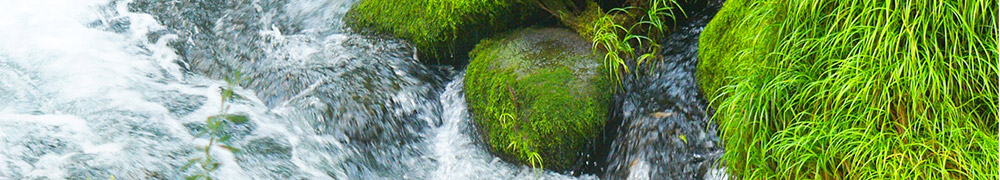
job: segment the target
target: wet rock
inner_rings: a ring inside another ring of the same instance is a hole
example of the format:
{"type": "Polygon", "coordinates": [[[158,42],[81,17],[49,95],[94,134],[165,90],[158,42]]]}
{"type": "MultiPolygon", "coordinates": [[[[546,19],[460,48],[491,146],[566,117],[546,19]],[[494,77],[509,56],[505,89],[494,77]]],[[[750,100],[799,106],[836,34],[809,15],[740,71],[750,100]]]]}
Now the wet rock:
{"type": "MultiPolygon", "coordinates": [[[[723,59],[729,59],[741,56],[765,56],[767,53],[760,51],[746,51],[739,53],[735,53],[740,46],[747,44],[756,44],[756,38],[742,38],[744,31],[730,31],[730,26],[736,26],[743,23],[739,20],[744,16],[742,8],[732,8],[725,10],[712,22],[713,25],[706,28],[699,43],[701,52],[699,56],[702,60],[698,62],[696,77],[698,80],[698,84],[706,98],[710,98],[722,99],[720,96],[720,89],[726,85],[731,83],[729,77],[746,73],[745,68],[762,62],[742,61],[723,61],[723,59]]],[[[731,6],[743,7],[750,6],[749,1],[732,1],[728,3],[731,6]]],[[[754,27],[769,28],[769,25],[757,25],[754,27]]],[[[718,104],[712,104],[714,108],[718,104]]]]}
{"type": "Polygon", "coordinates": [[[242,154],[236,157],[240,165],[245,168],[257,172],[267,172],[265,177],[259,178],[278,179],[294,179],[296,166],[290,161],[292,157],[292,149],[286,140],[277,139],[270,137],[262,137],[247,141],[241,148],[242,154]]]}
{"type": "Polygon", "coordinates": [[[694,73],[697,63],[698,37],[705,24],[710,20],[721,5],[721,1],[716,0],[693,5],[702,7],[686,7],[689,19],[683,21],[663,42],[664,62],[653,63],[656,66],[636,68],[638,76],[626,76],[624,83],[624,92],[616,95],[615,104],[621,103],[621,107],[613,107],[611,121],[608,128],[611,144],[605,174],[606,179],[705,179],[712,170],[717,168],[722,152],[717,135],[716,124],[710,121],[706,100],[700,95],[694,73]]]}
{"type": "Polygon", "coordinates": [[[611,87],[608,78],[602,72],[601,56],[592,53],[589,43],[570,30],[554,28],[528,28],[495,38],[482,41],[471,54],[472,59],[468,68],[465,84],[467,100],[477,125],[492,149],[506,159],[526,164],[537,164],[539,159],[544,168],[556,170],[566,170],[574,166],[585,150],[585,144],[598,135],[605,122],[611,87]]]}
{"type": "Polygon", "coordinates": [[[182,117],[187,115],[201,107],[207,100],[207,97],[201,95],[197,95],[181,93],[180,91],[173,90],[171,91],[165,91],[154,93],[149,93],[147,100],[154,102],[161,103],[169,111],[172,116],[178,117],[182,117]]]}

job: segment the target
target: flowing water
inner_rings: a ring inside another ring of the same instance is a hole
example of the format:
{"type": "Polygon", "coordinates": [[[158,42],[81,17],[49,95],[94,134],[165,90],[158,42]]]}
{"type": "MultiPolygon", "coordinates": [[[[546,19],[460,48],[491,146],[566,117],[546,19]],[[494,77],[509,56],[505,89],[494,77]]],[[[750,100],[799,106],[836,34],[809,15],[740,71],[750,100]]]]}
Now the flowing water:
{"type": "MultiPolygon", "coordinates": [[[[234,92],[244,98],[231,103],[230,112],[245,115],[251,120],[245,124],[223,126],[233,146],[242,150],[238,154],[215,147],[211,153],[221,161],[222,167],[211,175],[222,179],[596,179],[603,170],[580,172],[535,171],[529,167],[506,162],[491,154],[477,135],[466,106],[462,89],[463,67],[430,66],[419,63],[412,47],[393,38],[355,34],[346,29],[340,19],[354,1],[346,0],[259,0],[237,1],[177,0],[36,0],[32,1],[4,1],[0,10],[0,179],[109,179],[180,179],[196,171],[178,171],[189,159],[202,156],[195,147],[207,145],[208,139],[194,136],[204,126],[205,118],[218,113],[222,104],[219,89],[227,84],[222,78],[239,70],[248,79],[234,92]]],[[[669,160],[664,163],[646,162],[634,172],[654,172],[657,166],[703,167],[701,161],[687,164],[669,160]]],[[[610,174],[619,174],[617,162],[641,157],[612,152],[608,163],[585,162],[595,164],[608,164],[610,174]]],[[[704,100],[683,99],[683,103],[702,104],[686,112],[703,119],[704,100]]],[[[641,152],[668,153],[675,149],[652,146],[641,152]]],[[[633,137],[616,137],[615,143],[633,142],[633,137]]],[[[683,91],[678,97],[697,97],[697,92],[683,91]]],[[[691,138],[695,141],[714,142],[718,140],[691,138]]],[[[679,76],[680,81],[691,81],[693,77],[679,76]]],[[[666,83],[678,80],[665,78],[666,83]]]]}
{"type": "Polygon", "coordinates": [[[617,95],[613,104],[620,104],[613,112],[612,125],[606,128],[610,144],[605,177],[612,179],[644,179],[662,177],[670,177],[674,179],[727,179],[718,161],[723,152],[718,136],[715,123],[709,120],[707,104],[697,88],[694,75],[697,64],[698,37],[705,26],[722,6],[722,0],[702,0],[685,7],[689,15],[662,42],[663,62],[654,62],[649,66],[637,68],[636,76],[627,76],[623,84],[624,92],[617,95]]]}

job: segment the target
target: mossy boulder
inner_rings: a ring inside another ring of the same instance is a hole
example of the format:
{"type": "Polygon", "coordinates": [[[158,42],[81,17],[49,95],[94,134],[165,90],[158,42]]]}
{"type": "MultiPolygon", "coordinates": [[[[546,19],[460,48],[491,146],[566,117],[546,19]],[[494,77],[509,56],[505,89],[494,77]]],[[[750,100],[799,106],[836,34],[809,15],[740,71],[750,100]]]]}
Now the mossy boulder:
{"type": "Polygon", "coordinates": [[[370,31],[389,34],[409,41],[418,49],[419,55],[423,61],[428,63],[461,64],[467,54],[480,39],[505,31],[539,22],[538,18],[548,16],[534,4],[529,4],[529,0],[362,0],[353,5],[344,19],[346,24],[350,27],[360,31],[370,31]]]}
{"type": "MultiPolygon", "coordinates": [[[[760,44],[756,47],[773,47],[773,39],[755,41],[762,38],[776,38],[771,36],[739,37],[745,35],[756,35],[773,28],[770,21],[759,20],[748,23],[754,26],[740,26],[741,16],[746,15],[750,1],[744,0],[733,0],[725,2],[724,6],[704,29],[699,40],[699,59],[695,74],[698,84],[706,99],[711,100],[716,99],[722,87],[730,83],[733,76],[742,75],[745,69],[763,61],[750,61],[752,57],[762,56],[767,51],[760,48],[754,48],[749,45],[758,42],[770,44],[760,44]],[[747,61],[737,61],[737,59],[747,59],[747,61]]],[[[717,107],[716,103],[712,103],[712,107],[717,107]]]]}
{"type": "Polygon", "coordinates": [[[599,135],[607,118],[608,104],[612,90],[606,75],[602,73],[603,67],[600,56],[592,53],[589,43],[570,30],[555,28],[529,28],[481,41],[471,53],[465,81],[466,96],[476,124],[494,152],[508,160],[555,170],[564,170],[572,167],[585,151],[584,145],[599,135]]]}

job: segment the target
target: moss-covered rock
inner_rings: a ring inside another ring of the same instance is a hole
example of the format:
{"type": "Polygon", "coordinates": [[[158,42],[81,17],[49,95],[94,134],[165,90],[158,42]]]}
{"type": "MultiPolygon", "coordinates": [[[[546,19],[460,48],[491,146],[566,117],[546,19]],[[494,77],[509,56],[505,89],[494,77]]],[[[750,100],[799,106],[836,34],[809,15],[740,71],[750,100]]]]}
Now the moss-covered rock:
{"type": "Polygon", "coordinates": [[[530,0],[362,0],[354,5],[349,11],[344,19],[347,25],[357,30],[387,33],[409,41],[417,48],[425,62],[434,63],[459,64],[465,62],[460,62],[480,39],[521,26],[526,26],[538,22],[537,18],[548,15],[532,4],[528,4],[530,0]]]}
{"type": "Polygon", "coordinates": [[[592,53],[589,43],[576,34],[566,29],[546,28],[528,28],[495,38],[482,40],[471,53],[465,81],[466,96],[476,123],[493,150],[505,159],[532,165],[542,164],[546,169],[561,170],[570,168],[580,157],[587,142],[597,136],[605,123],[611,89],[608,78],[600,73],[603,68],[600,56],[592,53]]]}
{"type": "MultiPolygon", "coordinates": [[[[760,34],[772,27],[770,21],[755,21],[746,23],[754,26],[739,26],[741,18],[746,15],[749,1],[745,0],[729,0],[705,28],[701,35],[699,42],[699,60],[696,71],[696,77],[698,84],[706,99],[712,100],[717,98],[720,89],[731,81],[730,77],[745,73],[743,70],[762,61],[736,61],[736,59],[751,59],[745,57],[760,57],[767,51],[760,48],[752,48],[751,44],[758,42],[764,43],[775,42],[770,39],[764,40],[760,38],[776,38],[772,36],[739,37],[743,35],[760,34]]],[[[773,47],[773,43],[768,44],[758,44],[757,47],[773,47]]],[[[716,103],[712,103],[712,107],[717,107],[716,103]]]]}

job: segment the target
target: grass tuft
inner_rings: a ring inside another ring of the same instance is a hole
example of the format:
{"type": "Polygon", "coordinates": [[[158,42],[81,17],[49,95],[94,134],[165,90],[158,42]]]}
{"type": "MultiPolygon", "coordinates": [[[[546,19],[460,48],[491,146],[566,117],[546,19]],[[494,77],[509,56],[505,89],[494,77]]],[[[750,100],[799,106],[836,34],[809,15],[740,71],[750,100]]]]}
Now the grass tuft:
{"type": "Polygon", "coordinates": [[[718,110],[713,118],[719,124],[726,151],[723,158],[732,175],[745,179],[998,179],[998,129],[997,4],[996,0],[913,1],[824,0],[816,1],[778,0],[730,0],[706,29],[701,38],[699,73],[699,83],[718,110]]]}
{"type": "Polygon", "coordinates": [[[633,61],[638,65],[642,65],[647,62],[655,62],[662,59],[658,50],[662,48],[658,43],[676,22],[678,15],[685,15],[676,0],[650,0],[637,3],[633,6],[612,9],[605,13],[602,13],[592,21],[583,23],[589,25],[591,30],[584,32],[590,32],[583,37],[589,37],[594,49],[604,51],[604,63],[608,77],[616,80],[617,87],[621,85],[622,75],[630,73],[627,63],[633,61]]]}

